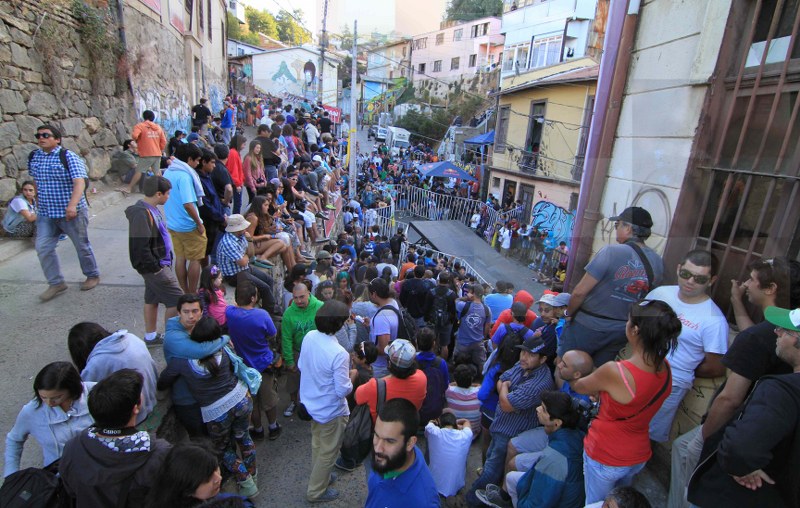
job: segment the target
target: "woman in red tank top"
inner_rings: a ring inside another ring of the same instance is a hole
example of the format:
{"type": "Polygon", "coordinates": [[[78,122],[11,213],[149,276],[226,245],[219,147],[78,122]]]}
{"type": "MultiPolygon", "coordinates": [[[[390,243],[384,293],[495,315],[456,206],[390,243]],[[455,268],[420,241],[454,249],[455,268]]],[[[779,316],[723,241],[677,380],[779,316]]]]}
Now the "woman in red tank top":
{"type": "Polygon", "coordinates": [[[600,401],[600,409],[584,441],[584,476],[587,504],[602,501],[614,487],[630,485],[634,477],[644,466],[651,455],[648,430],[650,421],[671,392],[671,376],[669,364],[665,360],[666,353],[674,346],[681,329],[681,323],[669,305],[660,300],[645,300],[632,306],[626,328],[626,335],[633,353],[629,360],[604,364],[588,376],[573,383],[573,388],[577,393],[597,395],[600,401]]]}

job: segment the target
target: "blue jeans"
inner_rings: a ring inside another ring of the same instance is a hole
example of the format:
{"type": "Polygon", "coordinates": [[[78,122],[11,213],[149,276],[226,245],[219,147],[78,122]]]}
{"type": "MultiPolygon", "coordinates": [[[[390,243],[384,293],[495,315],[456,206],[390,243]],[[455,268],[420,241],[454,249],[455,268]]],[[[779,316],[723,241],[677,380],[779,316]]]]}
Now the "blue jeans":
{"type": "Polygon", "coordinates": [[[619,486],[631,486],[633,479],[644,467],[646,462],[641,463],[630,466],[608,466],[593,460],[584,452],[583,456],[584,460],[584,475],[585,491],[586,497],[585,501],[587,505],[593,503],[604,500],[610,491],[619,486]]]}
{"type": "Polygon", "coordinates": [[[58,258],[56,251],[60,234],[66,234],[75,246],[82,272],[87,277],[99,277],[99,272],[92,248],[88,238],[88,209],[78,210],[78,216],[69,222],[64,218],[49,218],[41,215],[37,216],[37,233],[35,246],[42,269],[49,285],[54,286],[64,283],[64,278],[61,272],[58,258]]]}
{"type": "Polygon", "coordinates": [[[268,182],[275,178],[278,178],[278,170],[277,166],[272,165],[269,165],[265,166],[265,173],[267,182],[268,182]]]}
{"type": "Polygon", "coordinates": [[[240,189],[238,192],[234,186],[233,195],[233,207],[232,211],[234,214],[238,214],[241,212],[242,198],[242,192],[240,189]]]}
{"type": "Polygon", "coordinates": [[[475,494],[476,490],[485,489],[488,484],[502,485],[503,476],[506,462],[507,446],[511,438],[507,436],[495,433],[491,433],[491,442],[487,451],[486,460],[484,464],[482,473],[475,481],[472,485],[466,496],[467,505],[471,507],[484,506],[475,494]]]}

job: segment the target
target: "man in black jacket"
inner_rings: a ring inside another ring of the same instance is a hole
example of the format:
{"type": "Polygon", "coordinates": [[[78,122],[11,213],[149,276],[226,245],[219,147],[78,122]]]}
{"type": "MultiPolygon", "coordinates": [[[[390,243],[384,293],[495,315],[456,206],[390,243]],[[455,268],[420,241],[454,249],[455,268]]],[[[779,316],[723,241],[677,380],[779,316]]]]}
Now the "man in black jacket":
{"type": "Polygon", "coordinates": [[[171,446],[169,443],[135,427],[137,416],[141,409],[142,375],[133,369],[122,369],[110,375],[95,385],[89,394],[88,405],[94,424],[66,443],[59,468],[64,487],[77,508],[114,507],[143,507],[149,490],[154,484],[159,470],[171,446]]]}
{"type": "Polygon", "coordinates": [[[178,298],[183,294],[172,267],[171,240],[164,217],[157,206],[165,203],[170,195],[171,183],[166,177],[155,176],[145,179],[143,190],[145,197],[126,209],[125,213],[129,223],[129,255],[132,266],[143,278],[145,283],[144,306],[145,339],[148,346],[163,343],[163,334],[156,333],[156,327],[159,303],[166,305],[165,321],[178,314],[176,308],[178,298]]]}
{"type": "Polygon", "coordinates": [[[722,506],[739,507],[800,507],[800,308],[791,310],[768,306],[764,313],[767,321],[775,326],[777,356],[792,367],[792,374],[768,375],[761,378],[738,415],[727,425],[706,440],[700,462],[689,483],[688,501],[700,507],[722,506]]]}
{"type": "Polygon", "coordinates": [[[417,265],[414,269],[413,278],[406,278],[402,285],[400,295],[400,303],[407,309],[409,313],[416,321],[419,328],[425,327],[425,306],[424,308],[426,294],[430,288],[424,280],[425,271],[425,267],[421,265],[417,265]]]}

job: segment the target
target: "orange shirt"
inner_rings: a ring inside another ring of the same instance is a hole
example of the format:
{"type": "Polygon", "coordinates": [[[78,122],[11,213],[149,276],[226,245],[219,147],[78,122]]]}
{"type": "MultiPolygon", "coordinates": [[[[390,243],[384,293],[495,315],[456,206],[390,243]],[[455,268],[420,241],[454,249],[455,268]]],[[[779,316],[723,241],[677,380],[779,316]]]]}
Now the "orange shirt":
{"type": "Polygon", "coordinates": [[[398,280],[404,280],[406,276],[406,272],[410,269],[413,269],[416,265],[416,263],[411,262],[407,262],[402,265],[401,264],[400,272],[398,278],[398,280]]]}
{"type": "MultiPolygon", "coordinates": [[[[415,373],[408,378],[401,379],[390,376],[383,378],[386,385],[386,401],[396,398],[402,398],[410,401],[419,411],[427,393],[427,378],[424,372],[418,369],[415,373]]],[[[357,404],[369,403],[370,411],[374,423],[377,417],[377,383],[375,379],[371,380],[357,388],[355,394],[355,400],[357,404]]]]}
{"type": "Polygon", "coordinates": [[[139,157],[161,157],[167,142],[165,135],[160,126],[150,121],[144,121],[135,125],[132,132],[131,138],[136,141],[138,148],[139,157]]]}

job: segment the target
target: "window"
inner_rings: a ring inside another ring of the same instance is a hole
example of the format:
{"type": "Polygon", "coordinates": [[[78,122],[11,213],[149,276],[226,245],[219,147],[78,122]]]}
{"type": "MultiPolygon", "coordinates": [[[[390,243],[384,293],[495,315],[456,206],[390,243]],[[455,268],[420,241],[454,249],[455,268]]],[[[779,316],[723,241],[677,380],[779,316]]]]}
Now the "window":
{"type": "Polygon", "coordinates": [[[208,26],[207,34],[209,42],[210,41],[212,41],[212,7],[211,0],[206,0],[208,1],[207,5],[208,21],[207,27],[208,26]]]}
{"type": "Polygon", "coordinates": [[[420,74],[424,74],[426,69],[426,65],[425,63],[422,63],[418,64],[418,71],[420,74]]]}
{"type": "Polygon", "coordinates": [[[463,29],[455,29],[453,35],[453,41],[461,41],[463,36],[463,29]]]}
{"type": "Polygon", "coordinates": [[[492,187],[499,187],[500,185],[500,178],[498,177],[493,177],[492,180],[492,187]]]}
{"type": "Polygon", "coordinates": [[[423,37],[425,38],[421,38],[414,41],[414,49],[426,49],[427,45],[427,37],[423,37]]]}
{"type": "Polygon", "coordinates": [[[477,54],[473,54],[469,56],[469,67],[475,67],[477,64],[477,54]]]}
{"type": "Polygon", "coordinates": [[[203,6],[203,2],[204,1],[200,0],[198,2],[198,8],[199,12],[198,17],[199,27],[201,31],[204,29],[204,17],[203,6]]]}
{"type": "Polygon", "coordinates": [[[552,65],[561,61],[561,54],[562,36],[557,36],[534,41],[532,51],[530,62],[530,68],[538,68],[552,65]]]}
{"type": "Polygon", "coordinates": [[[438,45],[442,45],[444,42],[444,33],[440,33],[436,35],[436,41],[435,43],[438,47],[438,45]]]}
{"type": "Polygon", "coordinates": [[[194,0],[185,0],[184,4],[185,6],[186,11],[189,16],[188,31],[191,32],[193,27],[193,10],[194,0]]]}
{"type": "Polygon", "coordinates": [[[442,64],[442,60],[436,60],[438,61],[434,61],[433,73],[434,72],[441,72],[442,64]]]}
{"type": "Polygon", "coordinates": [[[405,45],[402,49],[402,56],[405,57],[406,57],[407,53],[407,48],[405,45]]]}
{"type": "Polygon", "coordinates": [[[457,70],[459,69],[460,61],[460,57],[456,57],[451,59],[451,65],[450,70],[457,70]]]}
{"type": "Polygon", "coordinates": [[[512,70],[514,59],[514,53],[513,49],[503,52],[503,60],[502,71],[504,72],[512,70]]]}
{"type": "Polygon", "coordinates": [[[495,139],[495,151],[500,152],[504,152],[506,148],[506,141],[511,109],[511,106],[501,106],[498,118],[495,139]]]}
{"type": "Polygon", "coordinates": [[[471,38],[474,38],[487,35],[489,27],[489,22],[481,24],[473,25],[471,28],[471,38]]]}
{"type": "Polygon", "coordinates": [[[528,68],[528,53],[529,47],[523,47],[517,50],[516,66],[519,70],[523,70],[528,68]]]}

